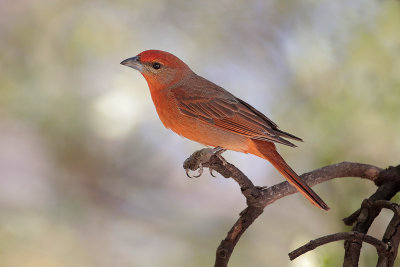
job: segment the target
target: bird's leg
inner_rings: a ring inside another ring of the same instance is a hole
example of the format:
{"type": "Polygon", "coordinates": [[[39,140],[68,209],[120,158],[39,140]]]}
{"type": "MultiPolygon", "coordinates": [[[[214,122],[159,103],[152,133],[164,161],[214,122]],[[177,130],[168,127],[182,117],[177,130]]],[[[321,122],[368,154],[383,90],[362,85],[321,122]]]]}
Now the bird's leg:
{"type": "Polygon", "coordinates": [[[222,162],[224,166],[228,163],[227,162],[222,156],[222,153],[226,151],[227,150],[223,148],[218,146],[218,147],[213,148],[213,152],[215,156],[216,155],[222,162]]]}
{"type": "MultiPolygon", "coordinates": [[[[226,161],[221,155],[222,153],[226,151],[227,150],[223,148],[218,146],[218,147],[213,148],[212,151],[213,155],[217,156],[222,162],[224,166],[228,163],[226,161]]],[[[213,170],[210,166],[209,168],[210,174],[213,177],[217,177],[213,174],[213,170]]]]}
{"type": "Polygon", "coordinates": [[[227,150],[219,146],[216,147],[215,146],[212,150],[214,154],[219,153],[221,154],[227,150]]]}

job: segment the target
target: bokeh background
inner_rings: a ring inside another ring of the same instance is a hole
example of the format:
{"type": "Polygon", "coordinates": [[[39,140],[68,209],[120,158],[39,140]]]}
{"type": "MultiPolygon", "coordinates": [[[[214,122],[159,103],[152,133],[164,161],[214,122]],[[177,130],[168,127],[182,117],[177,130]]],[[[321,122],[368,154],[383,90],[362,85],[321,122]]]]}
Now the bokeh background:
{"type": "MultiPolygon", "coordinates": [[[[221,177],[213,178],[207,173],[199,179],[187,179],[181,164],[199,145],[184,139],[163,128],[153,107],[146,82],[138,72],[120,65],[120,61],[148,49],[166,50],[180,57],[197,73],[215,82],[253,105],[273,119],[283,129],[305,139],[296,149],[280,146],[280,152],[299,174],[325,165],[343,161],[363,162],[383,167],[400,164],[400,5],[398,1],[337,0],[303,1],[258,0],[254,1],[123,1],[1,0],[0,8],[0,267],[88,266],[212,266],[216,248],[245,206],[244,199],[233,181],[221,177]]],[[[287,253],[309,240],[323,235],[348,230],[340,221],[357,208],[376,188],[370,182],[347,178],[319,185],[315,189],[332,208],[329,213],[318,210],[297,194],[271,205],[245,234],[233,254],[230,266],[340,266],[343,255],[342,243],[330,244],[290,262],[287,253]]],[[[284,179],[266,162],[253,156],[227,151],[225,157],[241,169],[258,185],[272,185],[284,179]]],[[[376,266],[375,249],[365,244],[360,266],[376,266]]],[[[390,216],[384,213],[370,232],[380,237],[390,216]]]]}

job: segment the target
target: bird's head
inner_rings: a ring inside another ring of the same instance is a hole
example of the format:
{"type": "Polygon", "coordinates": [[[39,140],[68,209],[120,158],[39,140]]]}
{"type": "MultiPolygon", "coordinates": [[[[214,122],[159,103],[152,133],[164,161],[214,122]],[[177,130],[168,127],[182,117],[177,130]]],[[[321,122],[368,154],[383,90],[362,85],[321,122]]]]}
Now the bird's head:
{"type": "Polygon", "coordinates": [[[173,84],[177,81],[182,79],[186,75],[191,72],[190,68],[182,61],[178,58],[170,53],[158,50],[147,50],[135,56],[122,61],[121,64],[135,69],[142,73],[149,85],[150,89],[163,88],[167,87],[173,84]]]}

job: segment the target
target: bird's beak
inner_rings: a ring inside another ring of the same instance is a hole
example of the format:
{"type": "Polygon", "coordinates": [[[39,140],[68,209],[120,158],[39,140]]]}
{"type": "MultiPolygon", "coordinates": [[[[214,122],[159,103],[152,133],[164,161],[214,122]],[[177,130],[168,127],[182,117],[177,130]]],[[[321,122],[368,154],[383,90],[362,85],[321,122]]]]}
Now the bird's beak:
{"type": "Polygon", "coordinates": [[[134,56],[136,57],[133,57],[123,60],[120,64],[133,68],[139,71],[140,73],[143,69],[143,67],[140,61],[140,60],[139,56],[134,56]]]}

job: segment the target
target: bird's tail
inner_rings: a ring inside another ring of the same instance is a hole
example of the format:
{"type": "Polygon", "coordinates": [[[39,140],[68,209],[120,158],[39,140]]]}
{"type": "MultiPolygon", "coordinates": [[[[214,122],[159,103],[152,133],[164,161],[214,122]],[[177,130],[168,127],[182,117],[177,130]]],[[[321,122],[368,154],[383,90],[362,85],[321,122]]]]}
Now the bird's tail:
{"type": "Polygon", "coordinates": [[[302,194],[314,205],[325,210],[329,210],[329,208],[325,202],[296,174],[284,160],[276,150],[274,143],[254,139],[250,141],[255,145],[250,147],[250,153],[265,159],[269,161],[288,181],[291,184],[302,194]]]}

